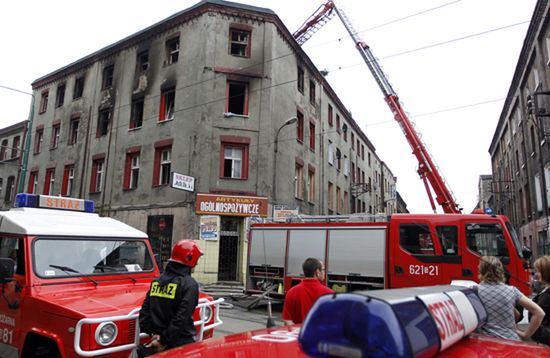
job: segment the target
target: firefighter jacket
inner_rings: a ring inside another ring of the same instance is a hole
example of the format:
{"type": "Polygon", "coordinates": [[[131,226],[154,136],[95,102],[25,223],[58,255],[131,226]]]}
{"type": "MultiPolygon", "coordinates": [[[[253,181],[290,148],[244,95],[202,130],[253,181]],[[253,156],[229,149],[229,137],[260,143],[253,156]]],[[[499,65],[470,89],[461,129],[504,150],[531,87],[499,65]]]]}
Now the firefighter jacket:
{"type": "Polygon", "coordinates": [[[143,303],[139,316],[140,330],[150,335],[160,334],[160,343],[170,348],[192,342],[196,332],[193,321],[193,314],[198,302],[199,291],[197,282],[191,276],[191,267],[170,261],[167,265],[164,273],[157,279],[153,281],[143,303]]]}

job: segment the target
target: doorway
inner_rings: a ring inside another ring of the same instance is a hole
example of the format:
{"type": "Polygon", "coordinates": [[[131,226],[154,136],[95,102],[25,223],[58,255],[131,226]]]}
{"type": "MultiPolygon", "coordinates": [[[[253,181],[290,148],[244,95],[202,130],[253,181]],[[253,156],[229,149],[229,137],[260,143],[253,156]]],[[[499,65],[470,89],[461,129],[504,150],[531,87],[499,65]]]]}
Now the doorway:
{"type": "Polygon", "coordinates": [[[225,217],[221,216],[221,227],[219,247],[218,279],[218,281],[238,281],[238,267],[240,261],[239,257],[240,229],[240,225],[241,219],[236,217],[225,217]]]}

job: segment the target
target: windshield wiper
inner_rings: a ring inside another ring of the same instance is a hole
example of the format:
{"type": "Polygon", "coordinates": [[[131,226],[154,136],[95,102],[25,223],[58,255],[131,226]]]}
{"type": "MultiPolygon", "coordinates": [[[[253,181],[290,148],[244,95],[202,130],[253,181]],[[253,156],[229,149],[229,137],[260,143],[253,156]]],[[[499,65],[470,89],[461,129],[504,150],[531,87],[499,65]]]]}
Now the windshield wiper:
{"type": "Polygon", "coordinates": [[[98,284],[99,283],[90,277],[72,268],[67,266],[63,266],[50,264],[49,267],[60,270],[66,273],[70,276],[72,276],[71,273],[75,273],[80,275],[86,278],[95,284],[96,287],[98,284]]]}
{"type": "MultiPolygon", "coordinates": [[[[117,269],[117,267],[109,265],[104,265],[100,264],[102,265],[97,265],[93,266],[95,270],[96,269],[102,270],[103,274],[106,270],[113,272],[119,273],[123,273],[126,271],[121,271],[117,269]]],[[[123,275],[123,276],[133,281],[133,283],[136,283],[137,281],[135,278],[130,276],[126,274],[123,275]]]]}

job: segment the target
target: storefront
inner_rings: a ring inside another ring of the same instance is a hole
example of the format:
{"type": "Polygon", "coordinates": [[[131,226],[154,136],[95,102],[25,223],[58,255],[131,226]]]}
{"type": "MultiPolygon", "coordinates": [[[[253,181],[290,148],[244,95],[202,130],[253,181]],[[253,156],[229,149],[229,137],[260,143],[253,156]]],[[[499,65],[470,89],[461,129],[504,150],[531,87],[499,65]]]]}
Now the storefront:
{"type": "Polygon", "coordinates": [[[222,281],[243,282],[245,276],[248,239],[246,235],[249,222],[251,217],[267,217],[268,211],[268,198],[264,197],[242,196],[236,196],[196,193],[195,214],[200,218],[199,244],[205,252],[205,256],[200,260],[195,272],[196,278],[205,283],[222,281]]]}

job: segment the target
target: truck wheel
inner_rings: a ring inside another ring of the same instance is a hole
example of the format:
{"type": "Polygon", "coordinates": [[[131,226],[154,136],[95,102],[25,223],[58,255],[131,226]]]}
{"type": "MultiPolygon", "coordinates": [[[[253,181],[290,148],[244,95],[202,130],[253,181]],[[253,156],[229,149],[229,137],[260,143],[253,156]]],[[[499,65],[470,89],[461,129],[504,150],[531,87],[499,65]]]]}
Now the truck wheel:
{"type": "Polygon", "coordinates": [[[61,355],[57,346],[55,342],[50,339],[37,335],[33,334],[29,334],[26,340],[21,357],[24,358],[40,357],[57,358],[61,358],[61,355]]]}

